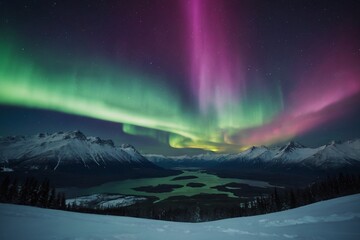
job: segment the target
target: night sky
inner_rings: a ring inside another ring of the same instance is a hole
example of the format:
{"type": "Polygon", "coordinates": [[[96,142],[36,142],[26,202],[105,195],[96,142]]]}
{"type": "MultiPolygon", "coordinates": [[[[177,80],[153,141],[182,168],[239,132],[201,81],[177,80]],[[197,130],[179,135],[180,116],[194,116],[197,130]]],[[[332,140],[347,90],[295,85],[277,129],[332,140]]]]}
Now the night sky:
{"type": "Polygon", "coordinates": [[[68,131],[78,129],[87,135],[113,139],[117,143],[131,143],[143,153],[180,154],[192,154],[205,151],[228,152],[239,152],[253,145],[276,145],[294,139],[308,146],[316,146],[334,140],[360,138],[360,1],[341,0],[337,1],[249,0],[210,0],[54,1],[0,1],[0,135],[28,135],[44,132],[68,131]]]}

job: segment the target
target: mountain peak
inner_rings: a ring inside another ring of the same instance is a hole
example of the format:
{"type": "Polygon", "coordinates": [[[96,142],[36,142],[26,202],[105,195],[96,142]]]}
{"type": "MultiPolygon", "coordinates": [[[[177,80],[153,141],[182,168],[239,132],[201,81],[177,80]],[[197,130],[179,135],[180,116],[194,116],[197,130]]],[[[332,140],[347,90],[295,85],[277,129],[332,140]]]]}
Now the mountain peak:
{"type": "Polygon", "coordinates": [[[115,146],[113,141],[111,139],[105,140],[102,139],[98,137],[87,137],[86,139],[88,142],[102,145],[108,145],[113,147],[115,146]]]}
{"type": "Polygon", "coordinates": [[[305,146],[295,141],[290,141],[287,145],[287,146],[299,148],[304,148],[305,146]]]}
{"type": "Polygon", "coordinates": [[[129,144],[121,144],[120,147],[123,148],[130,148],[135,150],[135,147],[133,145],[129,144]]]}
{"type": "Polygon", "coordinates": [[[251,148],[248,150],[253,151],[258,147],[255,146],[251,146],[253,147],[249,147],[251,148]]]}
{"type": "Polygon", "coordinates": [[[103,168],[125,163],[130,164],[135,167],[145,166],[151,164],[132,146],[124,143],[121,148],[115,147],[113,140],[103,140],[98,137],[86,137],[82,132],[78,131],[58,132],[52,134],[42,133],[33,136],[23,137],[17,136],[1,139],[0,152],[4,154],[0,156],[0,162],[11,164],[17,169],[26,168],[37,165],[38,169],[45,170],[49,169],[56,170],[63,167],[73,165],[89,168],[103,168]],[[9,160],[21,160],[19,164],[15,161],[9,163],[9,160]]]}
{"type": "Polygon", "coordinates": [[[326,145],[332,145],[333,146],[338,144],[342,144],[343,142],[339,140],[331,140],[333,141],[329,141],[331,142],[326,145]]]}
{"type": "Polygon", "coordinates": [[[253,151],[259,149],[269,149],[265,146],[263,145],[259,146],[253,146],[248,149],[251,151],[253,151]]]}
{"type": "MultiPolygon", "coordinates": [[[[78,130],[74,130],[76,131],[72,131],[65,133],[64,134],[64,139],[71,139],[69,138],[74,139],[83,140],[83,141],[87,139],[85,135],[80,131],[78,130]]],[[[59,133],[54,133],[57,134],[59,133]]],[[[61,132],[60,133],[61,135],[61,132]]]]}
{"type": "Polygon", "coordinates": [[[302,148],[306,147],[301,144],[295,141],[291,141],[289,142],[284,146],[279,149],[282,151],[287,152],[292,151],[297,148],[302,148]]]}

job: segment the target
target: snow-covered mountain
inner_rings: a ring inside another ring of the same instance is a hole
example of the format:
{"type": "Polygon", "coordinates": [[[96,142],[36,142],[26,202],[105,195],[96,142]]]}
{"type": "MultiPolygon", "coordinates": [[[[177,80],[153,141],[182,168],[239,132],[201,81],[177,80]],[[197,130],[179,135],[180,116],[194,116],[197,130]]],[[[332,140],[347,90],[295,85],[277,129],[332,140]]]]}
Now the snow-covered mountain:
{"type": "Polygon", "coordinates": [[[241,239],[248,240],[258,239],[275,240],[298,239],[321,239],[334,240],[343,239],[352,240],[359,239],[360,211],[360,194],[319,202],[309,205],[289,210],[263,215],[236,218],[200,223],[185,223],[123,217],[79,213],[8,204],[0,204],[0,214],[1,218],[0,233],[0,239],[25,239],[29,240],[34,239],[38,240],[47,239],[118,239],[159,240],[164,239],[181,240],[185,239],[230,240],[241,239]]]}
{"type": "Polygon", "coordinates": [[[133,146],[125,144],[116,147],[111,140],[103,140],[97,137],[87,137],[79,131],[73,131],[48,134],[41,133],[33,136],[22,136],[0,137],[0,165],[3,171],[12,172],[10,171],[25,170],[66,171],[83,169],[112,171],[141,168],[159,169],[156,165],[168,168],[181,167],[220,168],[247,167],[278,167],[293,168],[303,167],[311,169],[333,169],[347,167],[360,167],[360,139],[342,142],[334,142],[315,148],[306,147],[296,142],[290,142],[280,147],[255,146],[236,154],[222,154],[208,153],[192,156],[182,156],[170,157],[159,155],[141,155],[133,146]]]}
{"type": "Polygon", "coordinates": [[[204,154],[193,156],[187,156],[167,157],[159,155],[144,155],[151,161],[160,166],[169,167],[187,167],[191,164],[197,167],[213,167],[220,168],[245,167],[255,166],[267,168],[272,167],[283,167],[287,168],[296,167],[300,167],[312,169],[323,169],[321,170],[349,167],[360,167],[360,139],[341,142],[334,142],[315,148],[306,147],[296,142],[290,142],[283,146],[279,147],[254,146],[238,154],[204,154]]]}
{"type": "Polygon", "coordinates": [[[360,163],[360,139],[348,141],[342,143],[334,141],[317,149],[318,151],[304,160],[304,164],[311,164],[317,167],[326,168],[333,168],[346,166],[351,167],[360,163]]]}
{"type": "Polygon", "coordinates": [[[70,132],[59,132],[51,134],[46,134],[42,133],[32,136],[24,136],[0,137],[0,165],[4,168],[15,170],[38,170],[55,171],[79,169],[104,169],[113,170],[121,168],[158,168],[140,154],[135,148],[130,145],[115,146],[112,140],[103,140],[97,137],[86,137],[81,131],[72,131],[70,132]]]}

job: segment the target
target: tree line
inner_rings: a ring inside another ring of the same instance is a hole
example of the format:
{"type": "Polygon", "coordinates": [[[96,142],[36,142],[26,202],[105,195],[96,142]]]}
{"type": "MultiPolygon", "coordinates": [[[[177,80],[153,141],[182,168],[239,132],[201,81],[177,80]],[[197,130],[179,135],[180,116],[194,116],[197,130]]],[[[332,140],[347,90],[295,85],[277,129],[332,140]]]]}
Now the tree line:
{"type": "Polygon", "coordinates": [[[3,180],[0,187],[0,202],[11,203],[35,206],[47,208],[58,209],[80,212],[112,215],[138,217],[163,220],[193,222],[207,221],[227,218],[265,214],[295,208],[320,201],[347,195],[358,193],[360,192],[360,175],[340,174],[321,180],[319,180],[304,188],[292,189],[274,188],[273,193],[260,196],[246,200],[241,199],[237,200],[218,202],[213,204],[211,201],[179,201],[171,202],[166,200],[158,203],[153,203],[153,201],[141,202],[125,207],[94,208],[89,206],[76,204],[66,205],[65,194],[56,192],[55,188],[50,187],[49,181],[45,180],[41,183],[33,178],[27,178],[25,182],[20,185],[16,179],[12,181],[8,176],[3,180]]]}
{"type": "Polygon", "coordinates": [[[263,214],[286,210],[310,204],[317,202],[347,195],[359,193],[360,191],[360,175],[357,176],[352,174],[343,174],[342,173],[331,177],[329,176],[325,179],[317,181],[304,188],[294,189],[284,189],[274,188],[273,193],[267,196],[259,196],[252,200],[245,203],[243,207],[245,215],[252,215],[263,214]]]}
{"type": "Polygon", "coordinates": [[[19,183],[16,178],[12,180],[7,175],[3,180],[0,186],[0,202],[34,206],[46,208],[59,209],[66,209],[66,198],[64,193],[56,192],[55,188],[51,187],[49,180],[46,179],[40,182],[33,177],[28,177],[23,183],[19,183]]]}

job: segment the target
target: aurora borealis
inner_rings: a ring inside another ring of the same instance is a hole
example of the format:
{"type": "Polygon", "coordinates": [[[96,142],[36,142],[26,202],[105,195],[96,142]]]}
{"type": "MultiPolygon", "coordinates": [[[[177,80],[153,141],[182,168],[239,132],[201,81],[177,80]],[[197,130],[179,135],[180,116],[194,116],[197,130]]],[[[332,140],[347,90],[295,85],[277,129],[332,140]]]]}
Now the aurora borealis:
{"type": "MultiPolygon", "coordinates": [[[[254,145],[270,145],[310,134],[326,123],[340,123],[348,116],[357,115],[360,91],[360,21],[357,11],[360,5],[354,1],[343,2],[314,1],[239,1],[203,0],[139,1],[90,1],[85,5],[69,1],[51,2],[5,1],[2,5],[0,32],[0,104],[7,107],[34,109],[40,109],[117,123],[122,126],[122,134],[130,134],[140,138],[144,136],[175,148],[196,148],[220,152],[238,152],[254,145]]],[[[329,137],[336,137],[336,133],[330,131],[329,137]]],[[[6,110],[1,110],[2,117],[7,115],[6,110]]]]}

